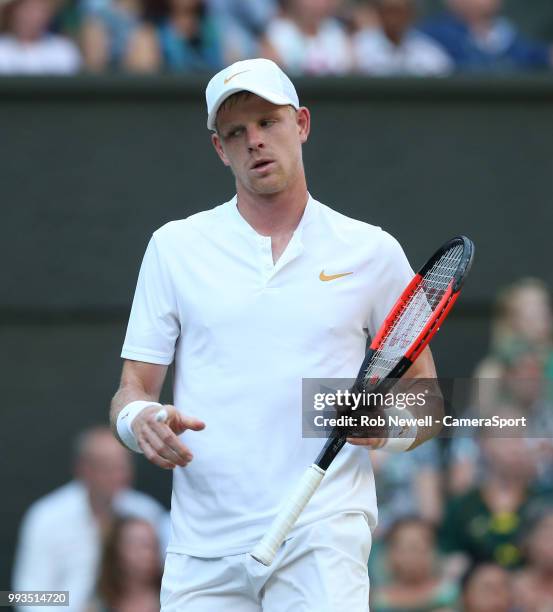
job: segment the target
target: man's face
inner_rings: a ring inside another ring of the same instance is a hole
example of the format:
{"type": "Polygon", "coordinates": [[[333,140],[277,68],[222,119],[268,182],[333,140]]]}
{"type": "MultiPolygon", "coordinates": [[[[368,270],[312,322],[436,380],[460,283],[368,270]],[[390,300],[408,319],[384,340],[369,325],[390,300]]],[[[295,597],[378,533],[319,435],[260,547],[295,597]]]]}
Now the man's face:
{"type": "Polygon", "coordinates": [[[236,100],[222,106],[217,115],[217,133],[213,134],[212,139],[215,148],[223,163],[231,168],[238,184],[251,193],[267,195],[282,192],[299,176],[303,176],[303,168],[301,146],[307,139],[309,132],[309,112],[304,106],[297,111],[291,106],[277,106],[253,94],[249,96],[242,96],[236,100]]]}

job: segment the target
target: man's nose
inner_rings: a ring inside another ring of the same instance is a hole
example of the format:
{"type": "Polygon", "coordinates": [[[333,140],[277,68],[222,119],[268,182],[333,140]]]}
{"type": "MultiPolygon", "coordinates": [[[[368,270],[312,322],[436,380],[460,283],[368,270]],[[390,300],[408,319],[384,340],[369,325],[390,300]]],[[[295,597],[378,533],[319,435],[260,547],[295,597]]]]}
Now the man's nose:
{"type": "Polygon", "coordinates": [[[262,131],[257,126],[253,126],[247,128],[247,141],[249,152],[264,147],[263,136],[262,131]]]}

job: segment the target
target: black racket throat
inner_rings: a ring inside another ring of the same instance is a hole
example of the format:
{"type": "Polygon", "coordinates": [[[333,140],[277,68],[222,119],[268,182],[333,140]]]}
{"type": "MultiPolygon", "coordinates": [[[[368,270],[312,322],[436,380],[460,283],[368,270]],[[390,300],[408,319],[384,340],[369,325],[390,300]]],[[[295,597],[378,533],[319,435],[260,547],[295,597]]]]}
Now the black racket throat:
{"type": "Polygon", "coordinates": [[[335,428],[326,442],[323,448],[319,454],[315,462],[316,465],[323,470],[326,471],[334,459],[345,444],[346,442],[346,436],[341,433],[337,428],[335,428]]]}

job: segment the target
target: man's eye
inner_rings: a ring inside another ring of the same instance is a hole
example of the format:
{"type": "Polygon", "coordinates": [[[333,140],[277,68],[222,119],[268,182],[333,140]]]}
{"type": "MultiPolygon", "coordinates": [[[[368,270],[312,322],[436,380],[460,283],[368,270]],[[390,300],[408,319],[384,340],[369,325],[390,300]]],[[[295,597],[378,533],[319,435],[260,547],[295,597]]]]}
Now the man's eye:
{"type": "Polygon", "coordinates": [[[230,138],[238,136],[240,133],[240,128],[235,128],[237,129],[232,130],[227,134],[227,138],[230,138]]]}
{"type": "Polygon", "coordinates": [[[266,119],[261,121],[261,126],[263,127],[267,127],[274,124],[275,122],[275,120],[271,119],[266,119]]]}

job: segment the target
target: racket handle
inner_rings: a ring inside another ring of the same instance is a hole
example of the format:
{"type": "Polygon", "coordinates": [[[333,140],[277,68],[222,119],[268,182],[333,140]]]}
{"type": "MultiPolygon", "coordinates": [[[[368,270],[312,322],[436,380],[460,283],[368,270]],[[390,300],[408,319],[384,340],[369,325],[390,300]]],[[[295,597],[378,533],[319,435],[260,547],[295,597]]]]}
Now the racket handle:
{"type": "Polygon", "coordinates": [[[250,554],[255,560],[266,566],[270,566],[279,548],[295,524],[299,516],[319,485],[325,473],[319,466],[312,464],[305,472],[296,489],[290,496],[283,507],[277,515],[266,534],[255,547],[250,554]]]}

